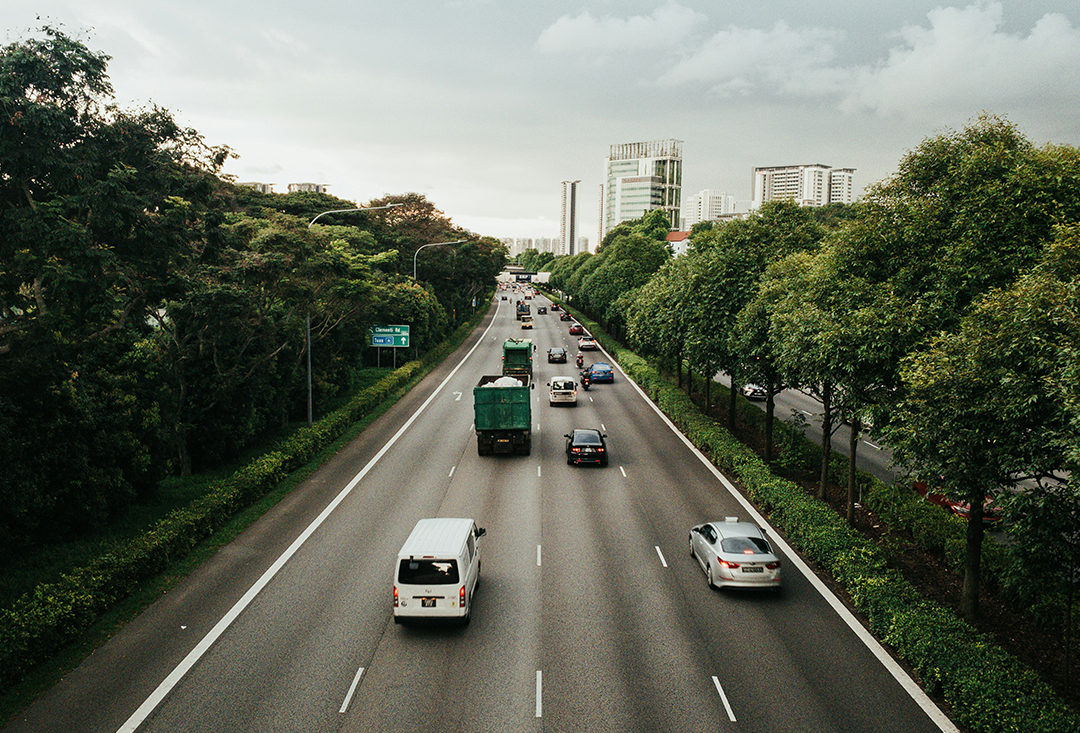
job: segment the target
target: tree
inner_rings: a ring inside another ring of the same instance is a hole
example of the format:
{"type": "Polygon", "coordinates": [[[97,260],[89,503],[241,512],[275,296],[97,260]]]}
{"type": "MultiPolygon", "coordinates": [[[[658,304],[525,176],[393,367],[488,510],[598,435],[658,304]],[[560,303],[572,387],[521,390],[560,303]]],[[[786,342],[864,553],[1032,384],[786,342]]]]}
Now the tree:
{"type": "Polygon", "coordinates": [[[215,227],[213,176],[229,152],[226,148],[209,148],[196,132],[179,127],[166,111],[155,108],[125,112],[112,106],[105,57],[58,31],[43,27],[40,37],[0,48],[0,104],[5,122],[0,128],[0,379],[4,386],[0,463],[12,481],[4,481],[0,515],[0,542],[62,534],[103,524],[116,509],[151,489],[167,462],[160,459],[166,436],[160,425],[155,365],[148,360],[141,340],[150,329],[143,316],[175,286],[170,276],[177,258],[199,246],[215,227]]]}
{"type": "MultiPolygon", "coordinates": [[[[1008,289],[993,290],[980,298],[955,332],[938,334],[926,347],[912,353],[902,364],[903,394],[894,407],[889,440],[897,458],[926,476],[939,477],[947,494],[970,503],[962,610],[969,620],[977,617],[985,497],[999,497],[1005,492],[1025,491],[1024,482],[1059,484],[1058,471],[1071,468],[1070,452],[1062,436],[1068,435],[1071,417],[1058,389],[1062,382],[1059,352],[1080,340],[1080,312],[1077,308],[1080,268],[1069,274],[1065,282],[1053,256],[1008,289]]],[[[1080,253],[1073,229],[1066,246],[1080,253]]]]}

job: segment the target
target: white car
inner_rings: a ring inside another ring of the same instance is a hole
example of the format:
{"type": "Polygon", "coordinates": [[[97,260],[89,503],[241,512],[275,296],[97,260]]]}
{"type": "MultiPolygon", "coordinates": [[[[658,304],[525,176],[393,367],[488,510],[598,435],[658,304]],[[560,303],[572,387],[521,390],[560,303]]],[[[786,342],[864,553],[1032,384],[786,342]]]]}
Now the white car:
{"type": "Polygon", "coordinates": [[[579,350],[596,350],[598,347],[594,338],[588,336],[584,336],[579,339],[578,346],[579,350]]]}
{"type": "Polygon", "coordinates": [[[569,404],[573,406],[577,405],[577,385],[573,377],[567,376],[555,376],[548,382],[549,392],[549,405],[554,406],[558,404],[569,404]]]}
{"type": "Polygon", "coordinates": [[[767,397],[767,392],[764,386],[752,383],[747,383],[740,388],[742,393],[748,400],[765,400],[767,397]]]}
{"type": "Polygon", "coordinates": [[[710,587],[768,588],[776,590],[781,589],[781,563],[762,531],[757,525],[749,522],[740,522],[737,517],[726,517],[723,522],[711,522],[692,527],[689,536],[689,548],[691,556],[696,560],[705,572],[710,587]]]}

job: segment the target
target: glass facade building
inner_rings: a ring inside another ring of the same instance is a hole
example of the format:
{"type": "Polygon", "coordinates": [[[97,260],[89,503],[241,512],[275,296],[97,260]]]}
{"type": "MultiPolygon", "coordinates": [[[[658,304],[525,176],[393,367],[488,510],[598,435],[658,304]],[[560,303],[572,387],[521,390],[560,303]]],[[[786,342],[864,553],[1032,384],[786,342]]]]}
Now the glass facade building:
{"type": "Polygon", "coordinates": [[[667,212],[671,228],[678,229],[681,207],[682,141],[669,139],[654,141],[612,145],[605,163],[605,177],[602,218],[602,233],[605,237],[614,227],[623,222],[639,218],[652,209],[662,209],[667,212]]]}

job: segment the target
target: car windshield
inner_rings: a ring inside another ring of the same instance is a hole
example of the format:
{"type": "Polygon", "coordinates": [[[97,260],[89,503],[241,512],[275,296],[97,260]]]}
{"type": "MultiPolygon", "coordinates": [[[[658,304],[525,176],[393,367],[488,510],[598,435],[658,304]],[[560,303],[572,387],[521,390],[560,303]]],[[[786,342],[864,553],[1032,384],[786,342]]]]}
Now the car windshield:
{"type": "Polygon", "coordinates": [[[721,542],[721,549],[723,553],[738,554],[771,554],[771,548],[765,539],[754,537],[730,537],[724,538],[721,542]]]}
{"type": "Polygon", "coordinates": [[[405,585],[433,585],[456,584],[460,581],[456,559],[401,559],[398,574],[398,583],[405,585]]]}
{"type": "Polygon", "coordinates": [[[599,445],[602,443],[598,433],[592,432],[576,432],[574,436],[574,443],[578,445],[599,445]]]}

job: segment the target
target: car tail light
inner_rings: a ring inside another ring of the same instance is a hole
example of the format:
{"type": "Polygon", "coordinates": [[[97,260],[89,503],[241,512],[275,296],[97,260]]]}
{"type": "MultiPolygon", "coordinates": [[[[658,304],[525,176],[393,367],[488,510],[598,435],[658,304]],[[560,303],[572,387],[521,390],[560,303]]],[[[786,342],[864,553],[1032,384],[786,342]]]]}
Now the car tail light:
{"type": "Polygon", "coordinates": [[[739,568],[739,563],[728,561],[720,558],[719,562],[720,566],[729,569],[739,568]]]}
{"type": "Polygon", "coordinates": [[[575,446],[571,448],[571,452],[577,453],[580,452],[581,449],[580,448],[575,446]]]}
{"type": "Polygon", "coordinates": [[[399,590],[395,585],[393,588],[393,605],[396,609],[399,605],[399,590]]]}
{"type": "Polygon", "coordinates": [[[765,567],[772,570],[776,569],[780,567],[780,562],[778,561],[774,561],[776,562],[771,562],[767,563],[765,567]]]}
{"type": "Polygon", "coordinates": [[[466,595],[465,588],[466,587],[462,586],[459,591],[459,607],[464,609],[466,602],[466,595]]]}
{"type": "Polygon", "coordinates": [[[595,450],[599,453],[603,453],[605,450],[605,448],[603,447],[599,447],[595,450]]]}

